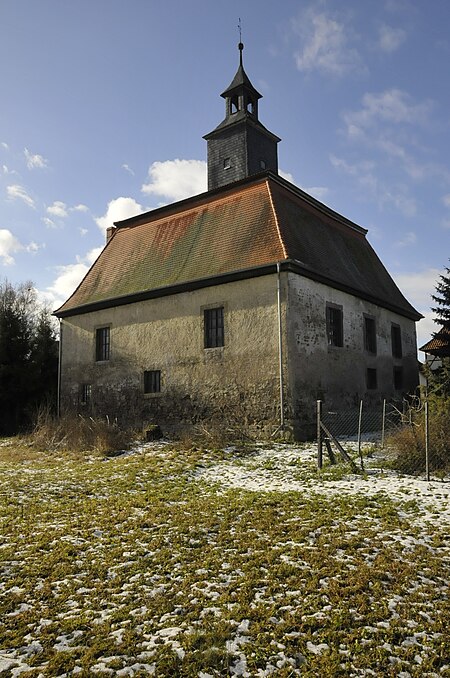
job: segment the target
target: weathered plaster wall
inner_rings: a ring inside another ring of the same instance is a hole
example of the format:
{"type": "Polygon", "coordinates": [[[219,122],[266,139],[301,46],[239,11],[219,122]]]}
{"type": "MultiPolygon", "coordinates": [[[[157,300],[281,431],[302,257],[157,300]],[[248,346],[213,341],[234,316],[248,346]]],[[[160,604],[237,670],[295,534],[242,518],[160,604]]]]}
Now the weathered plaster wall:
{"type": "Polygon", "coordinates": [[[296,427],[314,429],[315,399],[322,399],[330,408],[343,409],[357,406],[360,399],[379,401],[383,398],[400,398],[403,392],[413,392],[418,383],[418,371],[415,323],[411,320],[346,293],[291,273],[288,280],[288,311],[287,346],[289,366],[289,381],[294,411],[290,414],[296,422],[296,427]],[[326,302],[343,306],[343,347],[328,346],[326,326],[326,302]],[[377,336],[377,355],[369,354],[364,348],[364,313],[375,317],[377,336]],[[399,324],[401,329],[403,356],[400,360],[392,357],[391,323],[399,324]],[[367,391],[366,386],[366,368],[377,369],[377,389],[367,391]],[[403,390],[399,391],[394,390],[393,373],[394,366],[403,367],[403,390]]]}
{"type": "Polygon", "coordinates": [[[230,283],[71,317],[63,320],[61,408],[74,407],[83,412],[80,397],[82,383],[92,384],[92,406],[95,413],[117,417],[123,422],[145,425],[153,421],[172,428],[182,427],[198,420],[221,416],[229,422],[273,429],[279,420],[278,335],[276,275],[270,275],[250,280],[230,283]],[[224,348],[204,349],[203,308],[224,305],[225,343],[224,348]],[[107,325],[111,327],[111,360],[100,363],[95,362],[95,329],[107,325]],[[143,395],[143,371],[161,370],[162,385],[161,394],[143,395]]]}

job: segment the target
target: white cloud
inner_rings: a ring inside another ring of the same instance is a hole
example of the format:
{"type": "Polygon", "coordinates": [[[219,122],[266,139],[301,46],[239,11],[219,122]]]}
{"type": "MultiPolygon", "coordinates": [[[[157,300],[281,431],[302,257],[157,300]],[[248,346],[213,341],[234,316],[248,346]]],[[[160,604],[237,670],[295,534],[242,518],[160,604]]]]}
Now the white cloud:
{"type": "Polygon", "coordinates": [[[379,122],[399,124],[407,123],[412,124],[425,123],[432,108],[432,102],[428,100],[420,103],[414,103],[408,93],[399,89],[392,88],[379,93],[365,93],[362,99],[362,109],[344,114],[344,120],[347,126],[347,133],[350,138],[364,136],[367,131],[379,122]]]}
{"type": "Polygon", "coordinates": [[[45,245],[40,245],[33,241],[31,241],[25,248],[28,253],[34,254],[45,247],[45,245]]]}
{"type": "Polygon", "coordinates": [[[7,165],[3,164],[1,167],[1,173],[5,175],[16,175],[18,174],[16,170],[10,170],[7,165]]]}
{"type": "Polygon", "coordinates": [[[403,247],[411,245],[414,245],[417,241],[417,237],[415,233],[411,231],[407,232],[403,238],[395,243],[395,246],[399,247],[403,247]]]}
{"type": "Polygon", "coordinates": [[[58,274],[52,285],[47,288],[41,295],[49,305],[50,304],[54,309],[60,306],[67,300],[77,287],[104,247],[99,247],[91,250],[83,257],[76,257],[76,263],[57,267],[58,274]]]}
{"type": "Polygon", "coordinates": [[[317,12],[315,8],[311,7],[291,22],[295,33],[301,38],[302,48],[294,53],[295,61],[298,69],[302,71],[311,71],[316,70],[333,75],[341,76],[348,72],[363,70],[362,60],[357,50],[349,45],[351,31],[343,22],[323,12],[317,12]]]}
{"type": "Polygon", "coordinates": [[[20,185],[16,184],[14,185],[7,186],[7,194],[10,199],[15,200],[21,200],[30,207],[35,208],[35,204],[33,199],[29,196],[24,187],[20,185]]]}
{"type": "Polygon", "coordinates": [[[435,315],[431,310],[431,306],[435,305],[430,296],[435,293],[435,287],[440,275],[444,272],[435,268],[429,268],[419,272],[395,274],[393,276],[396,283],[402,292],[414,307],[425,316],[417,325],[417,335],[418,347],[424,345],[439,328],[434,322],[435,315]]]}
{"type": "Polygon", "coordinates": [[[96,218],[95,220],[97,224],[102,231],[109,227],[113,226],[114,222],[123,220],[141,213],[144,211],[142,206],[132,198],[128,197],[119,197],[109,202],[106,213],[101,217],[96,218]]]}
{"type": "Polygon", "coordinates": [[[396,28],[386,25],[381,25],[379,32],[379,46],[383,52],[391,53],[398,49],[403,44],[406,39],[406,31],[400,28],[396,28]]]}
{"type": "Polygon", "coordinates": [[[326,187],[316,186],[318,187],[304,187],[300,186],[301,189],[308,194],[314,197],[318,200],[322,200],[328,195],[329,191],[330,190],[326,187]]]}
{"type": "Polygon", "coordinates": [[[9,145],[5,142],[1,142],[1,144],[0,144],[5,150],[9,150],[9,145]]]}
{"type": "Polygon", "coordinates": [[[442,201],[445,206],[450,208],[450,194],[445,194],[447,195],[443,196],[442,201]]]}
{"type": "Polygon", "coordinates": [[[88,212],[89,210],[89,208],[85,205],[81,203],[69,208],[69,211],[88,212]]]}
{"type": "Polygon", "coordinates": [[[11,265],[15,263],[14,259],[12,255],[13,254],[23,249],[23,245],[19,241],[8,229],[0,229],[0,258],[2,259],[2,263],[7,266],[11,265]]]}
{"type": "Polygon", "coordinates": [[[279,169],[279,175],[286,180],[292,183],[295,183],[293,175],[291,173],[283,171],[284,170],[279,169]]]}
{"type": "Polygon", "coordinates": [[[56,223],[51,219],[47,217],[42,217],[41,220],[47,228],[56,228],[58,227],[56,223]]]}
{"type": "Polygon", "coordinates": [[[54,201],[52,205],[46,208],[47,213],[55,217],[62,219],[68,216],[67,206],[64,202],[60,201],[54,201]]]}
{"type": "Polygon", "coordinates": [[[130,168],[128,164],[124,163],[121,167],[126,171],[132,175],[133,176],[135,176],[135,172],[130,168]]]}
{"type": "Polygon", "coordinates": [[[38,154],[33,154],[25,147],[24,153],[26,160],[27,167],[29,170],[36,169],[42,169],[48,167],[48,161],[42,156],[38,154]]]}
{"type": "Polygon", "coordinates": [[[176,159],[163,162],[154,162],[149,168],[148,174],[150,181],[142,186],[142,192],[146,194],[152,194],[162,196],[171,201],[177,201],[203,192],[207,190],[207,166],[206,162],[198,160],[188,160],[176,159]]]}

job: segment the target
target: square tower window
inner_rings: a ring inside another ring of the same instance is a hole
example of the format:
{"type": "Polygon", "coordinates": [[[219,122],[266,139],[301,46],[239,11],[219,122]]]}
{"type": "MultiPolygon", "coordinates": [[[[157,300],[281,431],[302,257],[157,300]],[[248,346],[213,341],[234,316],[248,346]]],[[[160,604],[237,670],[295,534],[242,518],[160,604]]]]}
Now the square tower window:
{"type": "Polygon", "coordinates": [[[223,160],[223,169],[230,169],[231,167],[231,159],[228,157],[223,160]]]}

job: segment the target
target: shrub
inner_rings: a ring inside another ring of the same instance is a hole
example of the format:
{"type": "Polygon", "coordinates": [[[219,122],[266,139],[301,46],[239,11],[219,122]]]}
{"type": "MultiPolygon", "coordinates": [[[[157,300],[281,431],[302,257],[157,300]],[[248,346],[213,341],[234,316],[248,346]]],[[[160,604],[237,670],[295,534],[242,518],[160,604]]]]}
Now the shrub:
{"type": "Polygon", "coordinates": [[[31,437],[32,444],[42,450],[53,451],[64,451],[81,452],[92,451],[102,455],[111,455],[120,450],[128,449],[136,436],[133,432],[120,429],[116,422],[111,423],[108,418],[102,419],[96,419],[73,414],[64,415],[59,418],[53,417],[47,409],[39,411],[31,437]]]}
{"type": "MultiPolygon", "coordinates": [[[[392,463],[392,467],[404,473],[416,474],[425,471],[426,464],[425,441],[425,415],[423,402],[411,405],[403,418],[403,425],[388,438],[388,445],[396,455],[392,463]]],[[[450,398],[440,398],[432,396],[429,400],[429,467],[431,471],[450,472],[450,398]]]]}

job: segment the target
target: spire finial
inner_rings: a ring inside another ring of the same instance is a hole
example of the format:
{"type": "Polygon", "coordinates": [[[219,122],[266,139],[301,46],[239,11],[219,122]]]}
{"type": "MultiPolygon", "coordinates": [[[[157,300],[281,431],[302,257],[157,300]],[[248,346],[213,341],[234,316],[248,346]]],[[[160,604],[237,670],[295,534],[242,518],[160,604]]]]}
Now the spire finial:
{"type": "Polygon", "coordinates": [[[238,47],[240,54],[240,65],[242,68],[243,63],[242,54],[244,47],[243,43],[242,42],[242,30],[241,19],[240,16],[238,22],[239,38],[239,42],[238,47]]]}

